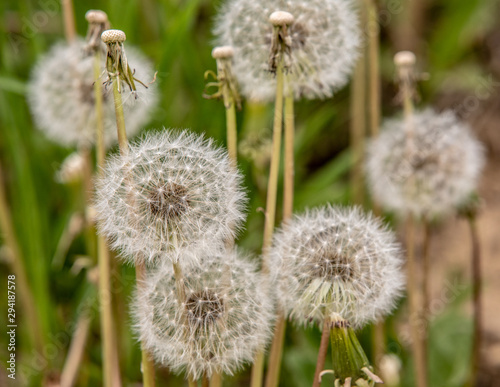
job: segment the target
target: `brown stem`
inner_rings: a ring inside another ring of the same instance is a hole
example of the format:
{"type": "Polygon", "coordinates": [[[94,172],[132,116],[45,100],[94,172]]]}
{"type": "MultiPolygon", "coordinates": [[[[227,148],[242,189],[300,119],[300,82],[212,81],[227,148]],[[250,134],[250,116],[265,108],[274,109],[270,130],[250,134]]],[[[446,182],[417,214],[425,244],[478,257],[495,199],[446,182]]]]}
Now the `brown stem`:
{"type": "Polygon", "coordinates": [[[427,375],[425,359],[423,351],[420,319],[421,315],[419,305],[420,305],[419,274],[415,260],[415,231],[416,225],[413,215],[409,214],[407,219],[406,230],[407,267],[408,298],[410,313],[409,319],[412,341],[412,347],[415,366],[416,382],[417,387],[427,387],[427,375]]]}
{"type": "Polygon", "coordinates": [[[373,354],[375,370],[376,372],[380,372],[380,362],[386,350],[385,326],[385,322],[386,321],[382,320],[375,323],[373,327],[373,354]]]}
{"type": "Polygon", "coordinates": [[[61,0],[62,7],[63,13],[64,25],[65,33],[65,37],[68,43],[72,43],[76,37],[76,32],[74,12],[73,1],[71,0],[61,0]]]}
{"type": "Polygon", "coordinates": [[[482,329],[482,289],[481,260],[481,252],[475,214],[468,217],[472,246],[472,266],[473,288],[474,317],[473,340],[471,366],[471,373],[470,386],[476,386],[477,378],[481,357],[482,329]]]}
{"type": "Polygon", "coordinates": [[[209,387],[209,379],[207,375],[205,374],[203,374],[202,379],[202,386],[200,387],[209,387]]]}
{"type": "Polygon", "coordinates": [[[422,319],[423,323],[422,342],[425,361],[427,365],[428,355],[428,328],[430,324],[429,315],[430,297],[430,255],[431,229],[431,224],[427,220],[424,224],[424,237],[422,249],[422,268],[423,272],[422,283],[423,294],[422,309],[422,319]]]}
{"type": "Polygon", "coordinates": [[[269,368],[266,376],[265,387],[275,387],[279,385],[280,368],[283,350],[283,346],[286,328],[286,321],[284,316],[281,311],[277,317],[277,321],[275,327],[273,341],[271,347],[269,358],[269,368]]]}
{"type": "Polygon", "coordinates": [[[352,200],[357,204],[362,204],[364,200],[363,165],[364,145],[365,129],[366,125],[365,110],[366,87],[365,76],[365,59],[363,56],[358,62],[356,66],[351,89],[350,140],[353,158],[353,164],[351,174],[352,200]]]}
{"type": "Polygon", "coordinates": [[[78,374],[88,336],[91,320],[91,319],[88,313],[82,313],[79,317],[64,366],[62,372],[60,386],[63,387],[71,387],[75,384],[78,374]]]}
{"type": "Polygon", "coordinates": [[[210,387],[222,387],[222,374],[217,372],[213,374],[210,381],[210,387]]]}
{"type": "Polygon", "coordinates": [[[320,387],[320,373],[323,371],[328,351],[329,342],[330,334],[330,319],[325,319],[323,327],[321,339],[318,354],[315,372],[314,379],[312,386],[315,387],[320,387]]]}

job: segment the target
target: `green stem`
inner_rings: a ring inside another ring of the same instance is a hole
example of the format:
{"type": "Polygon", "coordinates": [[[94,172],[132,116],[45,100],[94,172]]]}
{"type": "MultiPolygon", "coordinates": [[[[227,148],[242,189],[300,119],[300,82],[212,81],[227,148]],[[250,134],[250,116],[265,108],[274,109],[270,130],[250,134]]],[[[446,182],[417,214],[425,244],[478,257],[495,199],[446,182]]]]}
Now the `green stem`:
{"type": "MultiPolygon", "coordinates": [[[[105,239],[100,235],[97,236],[97,256],[99,272],[99,285],[100,317],[103,345],[102,344],[103,360],[104,386],[113,386],[116,379],[120,374],[118,357],[118,353],[114,336],[113,322],[111,280],[110,259],[110,254],[105,239]]],[[[94,65],[94,77],[96,80],[94,84],[94,92],[96,115],[96,151],[98,168],[102,171],[105,160],[104,131],[102,87],[99,78],[101,70],[101,56],[98,49],[95,54],[94,65]]]]}
{"type": "Polygon", "coordinates": [[[227,147],[229,156],[235,167],[237,164],[237,132],[236,113],[235,102],[232,97],[228,86],[224,83],[222,87],[224,106],[225,104],[226,117],[227,139],[227,147]]]}
{"type": "Polygon", "coordinates": [[[422,341],[424,361],[426,365],[428,362],[428,329],[430,322],[429,317],[430,297],[430,253],[431,229],[431,225],[427,220],[424,224],[424,237],[422,249],[422,287],[423,291],[422,302],[422,321],[424,322],[422,328],[422,341]]]}
{"type": "Polygon", "coordinates": [[[19,295],[23,308],[23,310],[26,314],[26,321],[30,331],[32,341],[38,354],[43,354],[44,345],[42,329],[40,325],[37,311],[35,307],[36,304],[28,280],[25,268],[23,256],[15,233],[3,183],[3,176],[2,167],[0,163],[0,229],[3,233],[4,242],[10,251],[10,257],[9,262],[15,277],[14,283],[16,288],[15,291],[19,295]]]}
{"type": "Polygon", "coordinates": [[[197,381],[195,380],[190,376],[188,376],[188,386],[191,387],[197,387],[198,385],[197,381]]]}
{"type": "MultiPolygon", "coordinates": [[[[281,146],[282,125],[283,117],[283,101],[284,77],[283,60],[280,58],[276,72],[276,92],[275,107],[273,129],[273,140],[271,160],[267,192],[266,209],[263,243],[263,250],[264,252],[262,266],[262,271],[266,276],[269,272],[269,264],[267,254],[265,253],[271,244],[275,221],[278,180],[281,146]]],[[[259,387],[262,385],[264,362],[264,352],[262,348],[257,354],[252,368],[251,383],[251,387],[259,387]]]]}
{"type": "MultiPolygon", "coordinates": [[[[129,152],[125,123],[122,100],[118,84],[120,81],[117,77],[113,77],[113,92],[116,118],[118,142],[120,150],[120,154],[123,156],[127,156],[129,152]]],[[[155,372],[153,360],[141,343],[142,357],[142,367],[144,387],[155,387],[155,372]]],[[[144,262],[140,260],[136,260],[136,279],[138,290],[139,292],[144,285],[144,281],[146,277],[146,271],[144,262]]]]}
{"type": "Polygon", "coordinates": [[[287,77],[287,88],[288,88],[285,99],[284,117],[285,115],[284,124],[284,140],[285,144],[284,161],[284,192],[283,215],[283,221],[287,220],[292,217],[293,209],[294,181],[294,136],[295,132],[294,117],[294,104],[293,91],[287,77]]]}

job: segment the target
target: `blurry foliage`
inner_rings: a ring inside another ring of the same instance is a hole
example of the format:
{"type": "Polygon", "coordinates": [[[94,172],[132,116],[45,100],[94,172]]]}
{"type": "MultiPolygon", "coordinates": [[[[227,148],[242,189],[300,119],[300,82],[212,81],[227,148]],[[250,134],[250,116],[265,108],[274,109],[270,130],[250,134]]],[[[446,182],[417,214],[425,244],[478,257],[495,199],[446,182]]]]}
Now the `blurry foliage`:
{"type": "MultiPolygon", "coordinates": [[[[85,269],[76,276],[70,271],[76,257],[88,254],[83,236],[79,236],[71,246],[62,268],[53,270],[51,263],[59,241],[72,213],[82,209],[81,199],[74,189],[55,182],[54,177],[59,165],[72,150],[62,148],[48,141],[32,121],[25,98],[26,83],[36,59],[55,42],[64,39],[59,0],[21,1],[3,0],[0,6],[0,159],[12,214],[46,342],[56,345],[57,350],[42,367],[55,373],[62,368],[74,324],[84,303],[91,305],[94,318],[79,378],[79,385],[99,385],[101,378],[101,354],[98,312],[95,288],[86,281],[85,269]],[[67,338],[62,344],[56,338],[61,334],[67,338]]],[[[83,37],[86,32],[85,11],[94,8],[106,10],[114,27],[126,31],[128,44],[140,47],[156,64],[162,100],[147,129],[166,127],[176,128],[187,127],[215,138],[220,144],[224,144],[225,125],[223,103],[202,99],[204,70],[216,68],[211,56],[212,20],[220,1],[198,0],[108,0],[75,2],[77,30],[83,37]]],[[[298,103],[296,109],[296,211],[327,202],[349,203],[349,171],[351,160],[348,144],[348,87],[329,100],[298,103]]],[[[453,79],[461,78],[464,88],[475,86],[475,82],[457,76],[461,70],[469,77],[487,78],[482,47],[485,36],[497,22],[498,9],[496,0],[428,0],[424,30],[424,51],[419,62],[422,70],[431,73],[431,78],[420,86],[424,103],[429,103],[453,79]]],[[[433,320],[430,341],[433,386],[460,386],[465,381],[468,362],[470,323],[461,313],[462,296],[433,320]]],[[[140,352],[129,330],[130,320],[126,308],[134,282],[134,269],[115,263],[116,309],[119,317],[117,330],[120,343],[121,370],[126,385],[140,380],[140,352]]],[[[317,330],[288,327],[281,385],[289,387],[309,385],[312,379],[320,335],[317,330]]],[[[265,205],[266,168],[258,168],[248,159],[240,158],[240,168],[246,176],[246,187],[251,198],[247,228],[240,238],[240,245],[259,253],[264,217],[259,208],[265,205]]],[[[390,37],[402,14],[391,13],[382,27],[383,114],[395,113],[392,57],[395,49],[390,37]]],[[[272,106],[247,106],[238,115],[240,141],[256,131],[271,128],[272,106]]],[[[18,298],[17,307],[19,327],[17,339],[19,376],[33,364],[33,352],[23,319],[23,312],[18,298]]],[[[399,348],[394,323],[403,315],[399,312],[387,324],[391,348],[399,348]]],[[[235,385],[248,385],[249,367],[229,381],[235,385]]],[[[169,376],[168,372],[157,370],[158,377],[171,385],[181,385],[181,378],[169,376]]],[[[0,254],[4,260],[0,267],[3,288],[10,269],[7,265],[6,254],[0,254]]],[[[411,368],[404,367],[402,385],[411,386],[411,368]]],[[[5,296],[1,298],[0,325],[6,326],[5,296]]],[[[361,336],[367,349],[371,346],[368,328],[361,336]]],[[[408,347],[397,351],[406,365],[408,347]]],[[[383,0],[381,10],[391,9],[392,0],[383,0]]],[[[3,334],[0,355],[5,359],[6,347],[3,334]]],[[[36,376],[30,380],[31,385],[40,385],[36,376]]]]}

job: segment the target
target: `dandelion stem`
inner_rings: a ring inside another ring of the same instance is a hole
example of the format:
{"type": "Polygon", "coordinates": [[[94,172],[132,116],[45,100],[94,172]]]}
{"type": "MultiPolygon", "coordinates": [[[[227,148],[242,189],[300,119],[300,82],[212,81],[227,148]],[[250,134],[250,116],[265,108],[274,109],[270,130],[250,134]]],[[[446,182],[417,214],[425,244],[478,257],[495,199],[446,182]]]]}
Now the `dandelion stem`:
{"type": "Polygon", "coordinates": [[[351,175],[352,197],[353,203],[362,204],[364,200],[363,167],[364,141],[366,124],[365,107],[366,92],[365,71],[365,60],[364,56],[359,59],[355,69],[351,90],[351,120],[350,129],[351,145],[353,157],[353,161],[351,175]]]}
{"type": "Polygon", "coordinates": [[[421,336],[420,332],[421,326],[419,326],[420,316],[420,311],[419,304],[420,295],[418,283],[419,277],[415,259],[415,230],[416,226],[414,216],[410,213],[407,219],[406,232],[407,266],[408,295],[410,314],[409,320],[412,339],[413,354],[414,358],[416,379],[416,385],[419,387],[427,387],[426,367],[421,336]]]}
{"type": "Polygon", "coordinates": [[[209,387],[209,379],[207,375],[205,374],[203,374],[202,379],[202,383],[201,387],[209,387]]]}
{"type": "MultiPolygon", "coordinates": [[[[295,132],[294,117],[294,105],[293,90],[286,76],[286,91],[284,111],[284,138],[285,142],[284,163],[285,167],[284,176],[284,191],[283,214],[283,221],[290,219],[293,213],[294,174],[294,136],[295,132]]],[[[269,368],[266,377],[266,387],[277,387],[279,384],[280,371],[286,326],[286,321],[283,312],[279,312],[277,318],[274,335],[269,358],[269,368]]]]}
{"type": "MultiPolygon", "coordinates": [[[[368,83],[369,123],[368,127],[370,136],[375,139],[379,133],[381,110],[381,90],[380,67],[380,49],[379,45],[380,33],[378,19],[377,5],[374,0],[365,0],[367,12],[368,40],[368,44],[367,59],[369,64],[368,69],[368,83]]],[[[385,345],[386,339],[385,337],[384,320],[380,320],[375,323],[373,329],[373,350],[375,371],[379,371],[380,361],[385,352],[385,345]]],[[[381,212],[378,203],[374,202],[372,208],[374,215],[378,216],[381,212]]]]}
{"type": "Polygon", "coordinates": [[[197,387],[198,385],[197,381],[195,380],[190,376],[188,376],[188,386],[191,387],[197,387]]]}
{"type": "Polygon", "coordinates": [[[89,313],[84,312],[79,316],[74,334],[70,346],[66,360],[61,375],[61,387],[70,387],[74,385],[78,374],[88,336],[91,320],[89,313]]]}
{"type": "Polygon", "coordinates": [[[68,43],[72,43],[75,40],[76,36],[75,20],[74,13],[73,0],[61,0],[64,21],[65,37],[68,43]]]}
{"type": "Polygon", "coordinates": [[[473,287],[474,313],[474,320],[473,343],[471,365],[471,374],[470,385],[472,386],[476,385],[477,378],[480,361],[480,354],[482,339],[482,295],[481,258],[481,254],[478,231],[477,230],[476,214],[473,213],[468,216],[468,220],[472,244],[472,265],[473,287]]]}
{"type": "MultiPolygon", "coordinates": [[[[141,357],[142,363],[142,370],[144,387],[155,387],[155,372],[153,360],[147,350],[145,349],[143,344],[141,342],[141,347],[142,353],[141,357]]],[[[146,269],[144,261],[140,260],[136,262],[136,279],[137,285],[139,292],[143,288],[146,278],[146,269]]]]}
{"type": "Polygon", "coordinates": [[[228,86],[225,81],[222,86],[223,99],[225,107],[226,115],[227,141],[227,147],[229,156],[236,167],[237,164],[237,133],[236,112],[235,103],[228,86]]]}
{"type": "Polygon", "coordinates": [[[331,321],[327,318],[325,318],[322,333],[316,366],[315,374],[314,376],[313,387],[320,387],[320,374],[324,369],[324,367],[328,350],[330,334],[330,327],[331,321]]]}
{"type": "MultiPolygon", "coordinates": [[[[269,265],[266,251],[271,245],[275,219],[279,169],[280,159],[283,112],[283,99],[284,77],[283,60],[281,57],[277,64],[276,77],[276,93],[273,132],[273,141],[270,170],[267,190],[266,211],[263,244],[263,253],[262,272],[267,275],[269,272],[269,265]]],[[[260,387],[262,383],[264,363],[264,353],[262,348],[257,354],[252,368],[251,387],[260,387]]]]}
{"type": "Polygon", "coordinates": [[[280,311],[277,317],[277,321],[275,327],[273,341],[271,347],[269,359],[269,368],[266,377],[266,387],[275,387],[279,385],[280,368],[283,350],[283,346],[284,342],[286,327],[286,322],[285,317],[282,311],[280,311]]]}
{"type": "MultiPolygon", "coordinates": [[[[127,136],[126,132],[122,100],[118,84],[120,81],[118,77],[114,76],[112,81],[113,85],[113,91],[116,117],[118,141],[121,155],[124,156],[128,155],[129,151],[127,136]]],[[[142,368],[144,387],[155,387],[155,371],[152,359],[141,343],[142,355],[142,368]]],[[[146,270],[144,264],[141,260],[136,260],[136,278],[138,290],[139,292],[144,285],[144,281],[146,276],[146,270]]]]}
{"type": "MultiPolygon", "coordinates": [[[[103,236],[98,235],[97,244],[97,256],[99,272],[99,285],[100,315],[103,345],[102,344],[103,356],[103,367],[105,386],[113,386],[115,380],[120,374],[119,368],[118,353],[115,347],[116,343],[114,338],[111,281],[110,258],[109,250],[103,236]]],[[[101,56],[99,50],[96,50],[94,61],[94,92],[96,115],[96,149],[97,163],[100,173],[104,165],[105,157],[104,134],[103,108],[102,87],[99,81],[101,70],[101,56]]]]}
{"type": "Polygon", "coordinates": [[[210,382],[210,387],[222,387],[222,374],[215,372],[212,376],[210,382]]]}
{"type": "Polygon", "coordinates": [[[422,310],[422,320],[424,323],[422,335],[423,349],[425,362],[427,365],[428,339],[429,314],[430,298],[430,252],[431,230],[431,224],[427,221],[424,222],[424,236],[422,248],[422,287],[423,291],[422,310]]]}

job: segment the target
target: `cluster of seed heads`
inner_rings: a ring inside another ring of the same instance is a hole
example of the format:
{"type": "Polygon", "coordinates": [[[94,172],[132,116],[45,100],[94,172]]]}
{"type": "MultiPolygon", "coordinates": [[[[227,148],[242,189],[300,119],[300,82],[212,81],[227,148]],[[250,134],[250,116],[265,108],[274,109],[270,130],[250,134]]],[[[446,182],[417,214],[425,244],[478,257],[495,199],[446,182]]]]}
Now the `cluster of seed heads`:
{"type": "MultiPolygon", "coordinates": [[[[102,80],[96,80],[94,74],[94,57],[86,52],[86,43],[80,40],[73,44],[58,44],[40,59],[33,72],[28,89],[28,99],[35,124],[52,140],[64,146],[89,146],[95,142],[96,113],[94,91],[94,82],[102,82],[102,80]]],[[[133,98],[129,90],[124,90],[122,94],[128,135],[133,136],[138,133],[149,120],[158,98],[154,89],[150,88],[147,92],[142,91],[137,99],[133,98]]],[[[110,95],[110,89],[103,88],[103,106],[104,134],[105,144],[109,147],[117,142],[114,100],[110,95]]],[[[127,52],[129,62],[135,67],[137,76],[143,79],[151,79],[153,75],[152,64],[137,50],[131,47],[127,52]]],[[[101,66],[101,72],[104,71],[104,57],[101,66]]]]}
{"type": "Polygon", "coordinates": [[[213,373],[232,374],[245,363],[251,362],[257,350],[265,345],[270,336],[270,330],[273,313],[273,305],[265,284],[255,265],[240,256],[236,250],[231,251],[204,244],[198,245],[176,251],[180,262],[189,262],[193,264],[183,264],[183,276],[181,281],[175,278],[171,265],[161,263],[148,278],[140,292],[135,295],[133,307],[136,329],[142,342],[154,356],[156,360],[174,372],[186,371],[191,378],[197,379],[203,374],[210,377],[213,373]],[[182,292],[177,291],[179,286],[183,288],[182,292]]]}
{"type": "Polygon", "coordinates": [[[158,259],[165,259],[172,250],[192,243],[204,238],[225,241],[233,239],[244,218],[244,206],[246,198],[241,188],[241,176],[231,163],[225,151],[215,146],[212,141],[185,131],[179,132],[165,131],[150,133],[131,145],[128,155],[110,157],[101,176],[96,182],[97,196],[95,204],[98,214],[100,232],[107,236],[111,242],[111,246],[123,252],[126,259],[132,261],[143,258],[149,263],[153,263],[158,259]]]}
{"type": "Polygon", "coordinates": [[[332,321],[346,321],[358,328],[387,314],[393,309],[396,300],[402,292],[404,281],[401,269],[402,263],[401,250],[392,233],[377,220],[370,215],[365,215],[357,208],[345,209],[328,206],[314,209],[294,218],[285,224],[276,232],[270,252],[278,283],[278,299],[289,316],[299,323],[306,324],[316,322],[321,326],[326,318],[332,321]]]}
{"type": "Polygon", "coordinates": [[[459,121],[453,112],[449,111],[438,113],[428,109],[414,115],[409,122],[402,119],[390,119],[384,123],[381,135],[369,145],[366,167],[369,186],[375,199],[387,209],[393,211],[402,216],[410,213],[420,217],[429,217],[439,216],[453,211],[467,199],[475,189],[484,161],[482,146],[475,138],[467,125],[459,121]],[[407,125],[412,125],[409,131],[407,125]]]}
{"type": "Polygon", "coordinates": [[[344,86],[358,57],[358,51],[360,43],[360,33],[356,14],[353,10],[352,1],[346,0],[253,0],[233,0],[227,2],[218,16],[215,31],[217,43],[221,45],[231,45],[234,50],[234,72],[242,88],[242,94],[251,99],[268,101],[274,99],[276,78],[271,74],[274,60],[270,57],[270,48],[277,43],[275,38],[276,26],[286,48],[287,56],[284,60],[295,98],[309,98],[307,99],[330,97],[333,92],[344,86]]]}

